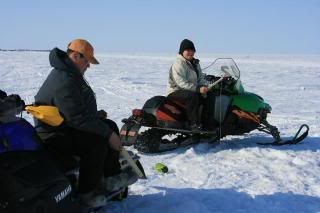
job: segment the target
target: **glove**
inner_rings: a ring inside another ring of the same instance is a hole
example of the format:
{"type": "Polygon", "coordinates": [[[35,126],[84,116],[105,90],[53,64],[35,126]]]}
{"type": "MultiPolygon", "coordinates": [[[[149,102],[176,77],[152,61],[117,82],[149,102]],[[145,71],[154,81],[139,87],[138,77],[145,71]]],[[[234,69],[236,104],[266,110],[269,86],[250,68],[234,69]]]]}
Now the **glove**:
{"type": "Polygon", "coordinates": [[[224,77],[222,82],[224,83],[222,84],[231,85],[234,81],[235,80],[231,77],[224,77]]]}
{"type": "Polygon", "coordinates": [[[9,102],[13,104],[13,106],[17,107],[15,108],[21,107],[23,109],[25,107],[25,103],[21,98],[20,96],[16,94],[12,94],[5,98],[6,102],[8,101],[9,102]]]}
{"type": "Polygon", "coordinates": [[[107,117],[107,112],[106,112],[103,110],[99,110],[98,113],[98,117],[102,119],[106,119],[107,117]]]}
{"type": "Polygon", "coordinates": [[[212,83],[218,80],[220,77],[217,77],[213,75],[206,75],[205,78],[205,80],[211,83],[212,83]]]}

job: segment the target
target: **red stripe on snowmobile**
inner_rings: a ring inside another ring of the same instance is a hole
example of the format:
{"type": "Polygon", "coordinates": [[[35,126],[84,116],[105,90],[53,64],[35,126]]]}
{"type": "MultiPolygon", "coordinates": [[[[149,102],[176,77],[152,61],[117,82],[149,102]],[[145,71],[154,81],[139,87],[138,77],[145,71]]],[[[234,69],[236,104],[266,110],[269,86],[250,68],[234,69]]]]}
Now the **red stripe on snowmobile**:
{"type": "Polygon", "coordinates": [[[167,114],[168,113],[161,111],[163,110],[157,110],[156,115],[157,119],[163,121],[175,121],[177,120],[173,117],[167,114]]]}
{"type": "Polygon", "coordinates": [[[252,113],[248,113],[240,110],[235,110],[237,109],[231,111],[238,116],[240,118],[242,118],[250,120],[258,124],[260,124],[260,121],[259,116],[252,113]]]}
{"type": "Polygon", "coordinates": [[[168,109],[174,114],[181,114],[181,111],[180,111],[173,106],[172,106],[168,104],[164,104],[164,107],[168,109]]]}

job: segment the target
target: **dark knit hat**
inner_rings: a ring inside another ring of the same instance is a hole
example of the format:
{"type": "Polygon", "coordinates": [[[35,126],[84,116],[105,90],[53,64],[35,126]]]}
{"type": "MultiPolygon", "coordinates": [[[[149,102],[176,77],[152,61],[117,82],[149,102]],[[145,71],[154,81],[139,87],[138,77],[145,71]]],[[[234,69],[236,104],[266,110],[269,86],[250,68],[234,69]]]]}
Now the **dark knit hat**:
{"type": "Polygon", "coordinates": [[[194,46],[193,42],[187,39],[184,39],[181,43],[180,45],[179,54],[183,55],[182,54],[184,50],[192,50],[196,52],[195,46],[194,46]]]}

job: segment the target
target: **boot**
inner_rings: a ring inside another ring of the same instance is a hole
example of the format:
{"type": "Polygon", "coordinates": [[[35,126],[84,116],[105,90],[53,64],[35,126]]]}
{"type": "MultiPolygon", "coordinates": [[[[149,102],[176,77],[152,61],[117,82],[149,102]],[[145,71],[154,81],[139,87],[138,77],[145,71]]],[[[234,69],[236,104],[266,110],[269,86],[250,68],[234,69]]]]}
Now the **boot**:
{"type": "Polygon", "coordinates": [[[104,206],[106,205],[107,201],[105,194],[102,193],[102,194],[96,192],[98,191],[94,190],[88,193],[82,193],[78,195],[81,201],[86,205],[92,208],[104,206]]]}
{"type": "Polygon", "coordinates": [[[118,191],[119,190],[135,183],[138,179],[138,177],[136,173],[130,169],[123,171],[119,174],[105,178],[104,179],[104,186],[107,191],[110,192],[118,191]]]}
{"type": "Polygon", "coordinates": [[[201,131],[202,129],[201,125],[195,124],[191,124],[190,127],[189,127],[192,132],[196,133],[201,131]]]}

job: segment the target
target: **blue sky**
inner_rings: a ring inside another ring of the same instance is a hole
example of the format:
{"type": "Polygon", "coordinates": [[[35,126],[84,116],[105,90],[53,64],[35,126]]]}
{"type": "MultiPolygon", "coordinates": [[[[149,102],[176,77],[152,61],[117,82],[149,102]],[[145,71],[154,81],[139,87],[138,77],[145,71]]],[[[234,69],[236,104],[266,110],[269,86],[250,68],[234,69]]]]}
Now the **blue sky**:
{"type": "Polygon", "coordinates": [[[294,54],[320,54],[320,0],[229,0],[211,1],[200,0],[194,1],[184,0],[163,0],[159,1],[147,0],[86,1],[76,0],[61,1],[31,0],[25,1],[9,0],[0,2],[0,48],[23,48],[50,49],[56,46],[64,49],[69,41],[75,38],[86,38],[94,45],[97,52],[156,52],[171,53],[177,51],[180,41],[185,38],[193,40],[199,53],[271,53],[294,54]]]}

